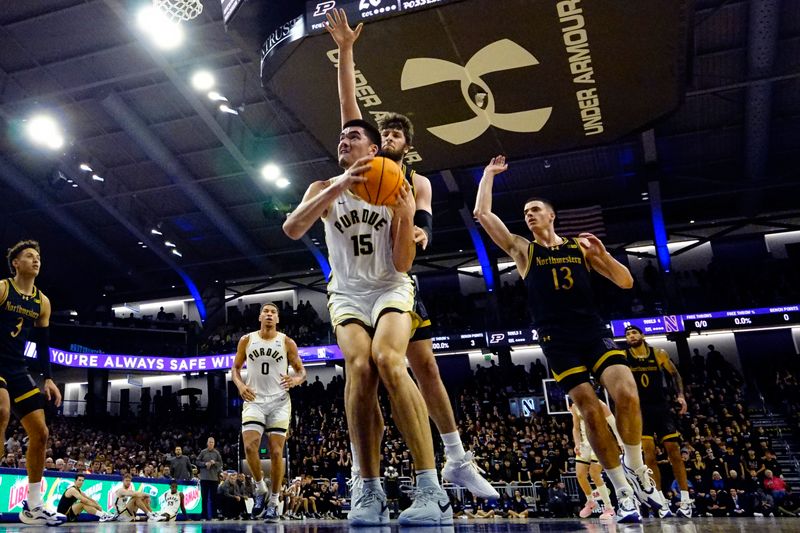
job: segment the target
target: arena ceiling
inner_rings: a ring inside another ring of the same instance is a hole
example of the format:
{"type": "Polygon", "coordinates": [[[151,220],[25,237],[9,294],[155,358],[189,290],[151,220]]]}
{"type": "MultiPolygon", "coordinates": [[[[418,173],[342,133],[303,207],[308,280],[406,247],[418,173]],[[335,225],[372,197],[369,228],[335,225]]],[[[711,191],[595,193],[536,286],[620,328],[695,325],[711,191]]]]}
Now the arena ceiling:
{"type": "MultiPolygon", "coordinates": [[[[276,97],[260,88],[258,53],[244,48],[242,39],[225,31],[219,1],[205,0],[202,16],[185,25],[185,45],[168,53],[155,48],[137,26],[135,14],[141,3],[118,0],[30,0],[23,2],[4,1],[0,15],[0,116],[4,132],[0,149],[0,235],[4,244],[28,237],[39,239],[44,247],[42,286],[72,302],[77,295],[92,302],[113,290],[114,301],[186,293],[179,272],[184,272],[201,287],[211,283],[305,272],[319,267],[310,250],[323,238],[320,224],[307,242],[288,240],[281,231],[282,211],[296,204],[310,181],[332,177],[340,172],[328,153],[276,97]],[[55,115],[63,127],[67,144],[60,155],[33,147],[22,137],[23,121],[42,110],[55,115]],[[190,85],[190,76],[200,67],[213,71],[218,90],[240,109],[238,116],[225,113],[190,85]],[[267,160],[279,162],[292,184],[281,190],[263,180],[259,169],[267,160]],[[104,181],[96,181],[76,167],[86,161],[104,181]],[[78,186],[52,179],[58,168],[78,186]],[[162,244],[165,238],[176,244],[180,258],[162,244]]],[[[678,110],[652,125],[652,133],[636,133],[606,145],[514,161],[508,173],[498,183],[495,210],[521,233],[521,200],[534,194],[551,198],[561,209],[602,205],[609,242],[619,246],[651,239],[648,202],[641,200],[650,180],[660,179],[666,223],[671,234],[706,236],[753,230],[797,229],[800,155],[800,3],[787,0],[699,0],[695,3],[693,44],[684,99],[678,110]]],[[[435,246],[428,255],[463,262],[476,256],[461,206],[472,207],[479,169],[452,169],[452,179],[433,173],[435,246]]],[[[309,99],[319,88],[309,81],[309,99]]]]}

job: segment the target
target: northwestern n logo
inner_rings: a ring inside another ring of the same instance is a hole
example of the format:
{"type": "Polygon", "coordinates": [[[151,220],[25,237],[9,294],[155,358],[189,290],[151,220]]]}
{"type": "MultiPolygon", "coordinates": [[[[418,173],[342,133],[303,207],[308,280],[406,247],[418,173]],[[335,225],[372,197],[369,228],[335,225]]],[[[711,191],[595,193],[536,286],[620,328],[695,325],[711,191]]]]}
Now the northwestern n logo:
{"type": "Polygon", "coordinates": [[[432,58],[414,58],[406,61],[401,78],[401,90],[407,90],[449,81],[460,81],[463,98],[476,116],[464,121],[428,128],[429,132],[443,140],[455,145],[467,143],[479,137],[491,126],[514,132],[531,133],[540,131],[548,121],[553,107],[548,107],[510,113],[496,113],[494,96],[491,90],[481,77],[486,74],[494,72],[538,65],[539,61],[523,47],[508,39],[503,39],[486,46],[473,55],[464,67],[449,61],[432,58]],[[470,96],[468,90],[473,83],[482,88],[486,95],[485,106],[476,104],[470,96]]]}

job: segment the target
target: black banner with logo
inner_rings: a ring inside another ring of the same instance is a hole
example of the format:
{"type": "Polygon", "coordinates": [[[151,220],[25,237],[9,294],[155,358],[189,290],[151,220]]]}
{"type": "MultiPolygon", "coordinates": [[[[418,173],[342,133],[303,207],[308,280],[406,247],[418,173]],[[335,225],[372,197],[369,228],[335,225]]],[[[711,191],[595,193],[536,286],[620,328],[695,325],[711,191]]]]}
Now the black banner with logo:
{"type": "MultiPolygon", "coordinates": [[[[356,46],[357,90],[361,110],[368,119],[393,110],[410,116],[416,128],[417,168],[423,172],[481,164],[500,152],[514,158],[608,142],[646,125],[678,107],[684,84],[683,75],[691,1],[640,0],[636,2],[610,2],[606,0],[462,0],[406,13],[396,8],[397,15],[378,13],[376,22],[367,24],[356,46]]],[[[292,51],[262,80],[333,154],[340,126],[336,76],[336,46],[325,32],[296,41],[292,51]]],[[[307,3],[305,26],[313,34],[315,22],[333,5],[320,1],[307,3]]],[[[412,3],[393,0],[348,0],[348,10],[368,4],[371,10],[412,3]]]]}

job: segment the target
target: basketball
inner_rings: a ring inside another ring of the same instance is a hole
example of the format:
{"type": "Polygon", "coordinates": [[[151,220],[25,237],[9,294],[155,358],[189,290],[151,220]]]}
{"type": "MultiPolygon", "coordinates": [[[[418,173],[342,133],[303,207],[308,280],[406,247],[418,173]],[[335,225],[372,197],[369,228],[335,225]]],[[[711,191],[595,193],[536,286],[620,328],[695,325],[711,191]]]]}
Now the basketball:
{"type": "Polygon", "coordinates": [[[355,184],[354,192],[365,201],[374,205],[393,205],[404,181],[404,177],[400,166],[392,160],[385,157],[374,157],[370,164],[370,169],[362,174],[367,178],[367,182],[355,184]]]}

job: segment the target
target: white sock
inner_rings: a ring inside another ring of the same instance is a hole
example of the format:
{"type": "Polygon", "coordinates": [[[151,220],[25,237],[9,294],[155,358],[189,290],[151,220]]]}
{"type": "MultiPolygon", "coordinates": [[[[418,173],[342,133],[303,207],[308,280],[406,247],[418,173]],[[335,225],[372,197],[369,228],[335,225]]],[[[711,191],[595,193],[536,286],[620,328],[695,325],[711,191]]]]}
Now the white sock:
{"type": "Polygon", "coordinates": [[[277,507],[279,499],[279,495],[276,493],[274,493],[270,495],[269,502],[269,506],[276,507],[277,507]]]}
{"type": "Polygon", "coordinates": [[[680,492],[681,500],[682,503],[688,503],[690,500],[690,495],[688,491],[681,490],[680,492]]]}
{"type": "Polygon", "coordinates": [[[462,459],[466,453],[465,451],[458,431],[449,433],[441,434],[442,441],[444,445],[446,458],[457,461],[462,459]]]}
{"type": "Polygon", "coordinates": [[[609,492],[607,486],[604,484],[597,487],[597,491],[600,495],[603,504],[607,509],[611,509],[611,502],[609,492]]]}
{"type": "Polygon", "coordinates": [[[416,471],[416,477],[417,487],[421,488],[428,487],[434,487],[438,488],[440,487],[436,470],[434,469],[428,469],[424,470],[420,470],[416,471]]]}
{"type": "Polygon", "coordinates": [[[635,445],[623,444],[624,452],[624,462],[627,467],[635,471],[644,466],[641,443],[635,445]]]}
{"type": "Polygon", "coordinates": [[[266,493],[267,491],[267,487],[264,478],[263,478],[257,482],[257,486],[259,490],[260,491],[266,493]]]}
{"type": "Polygon", "coordinates": [[[600,499],[600,494],[598,490],[593,490],[595,491],[591,491],[590,495],[587,495],[587,501],[592,500],[596,503],[599,503],[600,499]]]}
{"type": "Polygon", "coordinates": [[[355,474],[360,475],[360,464],[359,457],[357,453],[353,442],[352,441],[350,447],[352,459],[351,474],[355,474]]]}
{"type": "Polygon", "coordinates": [[[617,495],[621,495],[628,496],[632,495],[632,490],[626,479],[623,468],[621,465],[611,469],[606,469],[606,472],[615,489],[617,495]]]}
{"type": "Polygon", "coordinates": [[[41,493],[41,480],[40,482],[32,483],[29,482],[28,487],[28,496],[27,500],[29,509],[34,509],[43,505],[41,493]]]}

